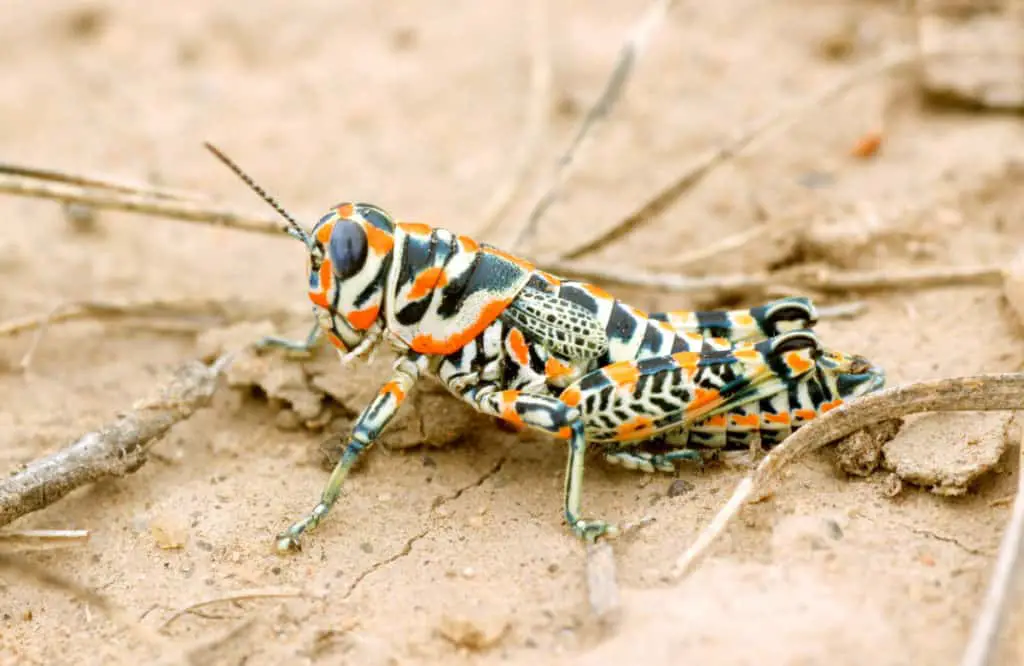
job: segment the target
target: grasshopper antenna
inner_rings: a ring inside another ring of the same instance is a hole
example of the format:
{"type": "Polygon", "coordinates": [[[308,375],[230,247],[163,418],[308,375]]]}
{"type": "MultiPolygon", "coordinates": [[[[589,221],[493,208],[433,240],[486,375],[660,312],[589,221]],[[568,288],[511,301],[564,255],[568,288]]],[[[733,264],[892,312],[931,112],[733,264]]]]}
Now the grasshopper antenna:
{"type": "Polygon", "coordinates": [[[208,142],[204,142],[204,146],[215,156],[238,176],[266,202],[278,212],[288,223],[289,227],[285,229],[286,233],[302,241],[308,248],[313,249],[314,241],[310,235],[284,208],[235,163],[217,148],[208,142]]]}

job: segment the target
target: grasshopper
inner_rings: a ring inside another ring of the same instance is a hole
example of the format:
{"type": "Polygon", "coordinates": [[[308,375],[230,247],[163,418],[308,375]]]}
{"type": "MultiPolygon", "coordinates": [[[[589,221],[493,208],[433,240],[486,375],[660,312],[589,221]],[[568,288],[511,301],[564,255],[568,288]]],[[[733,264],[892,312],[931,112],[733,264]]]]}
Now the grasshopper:
{"type": "Polygon", "coordinates": [[[209,144],[205,146],[287,221],[284,231],[304,243],[308,257],[308,293],[316,320],[304,342],[269,337],[262,344],[308,351],[324,336],[346,362],[387,343],[397,355],[391,375],[354,423],[345,448],[312,512],[279,534],[275,543],[280,552],[299,548],[301,534],[316,527],[330,511],[352,466],[379,438],[419,379],[430,375],[472,408],[521,428],[533,428],[568,444],[563,501],[564,517],[572,533],[586,541],[618,534],[621,528],[604,520],[581,516],[584,454],[589,446],[601,448],[607,461],[634,469],[672,472],[679,461],[703,459],[703,452],[750,446],[756,439],[769,448],[818,415],[885,385],[885,372],[861,356],[827,349],[812,329],[818,319],[812,301],[799,297],[783,298],[749,309],[645,314],[590,283],[560,278],[496,247],[428,224],[397,221],[382,208],[368,203],[345,202],[332,207],[307,231],[228,157],[209,144]]]}

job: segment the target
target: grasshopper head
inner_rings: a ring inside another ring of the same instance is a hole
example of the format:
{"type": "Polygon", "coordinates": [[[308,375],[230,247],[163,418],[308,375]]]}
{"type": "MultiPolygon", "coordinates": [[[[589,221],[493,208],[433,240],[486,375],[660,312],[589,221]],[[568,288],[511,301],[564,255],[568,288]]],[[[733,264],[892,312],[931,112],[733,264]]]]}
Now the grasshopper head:
{"type": "Polygon", "coordinates": [[[320,324],[332,344],[342,352],[352,352],[376,341],[382,328],[382,313],[385,279],[391,260],[394,223],[388,214],[376,206],[360,203],[343,203],[334,207],[317,222],[311,231],[306,231],[279,203],[252,180],[242,169],[215,147],[207,142],[206,147],[281,215],[288,223],[282,230],[304,243],[308,253],[309,286],[308,294],[320,324]]]}

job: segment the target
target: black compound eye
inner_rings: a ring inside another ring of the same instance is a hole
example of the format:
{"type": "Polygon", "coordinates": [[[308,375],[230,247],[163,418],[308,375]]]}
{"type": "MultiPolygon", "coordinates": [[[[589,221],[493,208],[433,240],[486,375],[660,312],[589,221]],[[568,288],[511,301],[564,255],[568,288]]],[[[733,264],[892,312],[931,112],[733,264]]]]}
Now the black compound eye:
{"type": "Polygon", "coordinates": [[[333,271],[338,278],[343,279],[351,277],[359,271],[365,263],[368,249],[366,235],[360,224],[352,221],[343,219],[338,221],[333,228],[328,245],[327,254],[333,265],[333,271]]]}

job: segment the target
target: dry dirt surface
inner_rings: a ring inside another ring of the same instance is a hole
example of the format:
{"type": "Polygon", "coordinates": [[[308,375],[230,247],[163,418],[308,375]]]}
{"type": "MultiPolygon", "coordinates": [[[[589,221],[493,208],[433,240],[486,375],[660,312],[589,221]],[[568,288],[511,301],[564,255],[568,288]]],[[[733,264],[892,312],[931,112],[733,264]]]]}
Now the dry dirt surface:
{"type": "MultiPolygon", "coordinates": [[[[337,509],[294,556],[272,553],[273,535],[310,508],[326,479],[320,448],[362,405],[346,404],[325,428],[306,428],[278,400],[225,386],[210,407],[171,430],[148,465],[129,477],[84,488],[11,527],[88,529],[87,545],[23,556],[95,590],[180,646],[207,642],[200,663],[496,664],[953,664],[964,649],[998,546],[1016,480],[1017,441],[964,495],[947,497],[908,484],[895,496],[884,468],[865,477],[837,473],[834,451],[815,453],[791,467],[772,498],[746,508],[707,562],[677,588],[659,580],[746,472],[726,465],[655,476],[588,464],[584,500],[587,513],[625,521],[653,515],[655,522],[615,547],[624,610],[618,630],[602,635],[589,621],[582,547],[566,531],[560,511],[565,448],[541,436],[506,432],[427,393],[407,422],[350,477],[337,509]],[[444,418],[463,425],[462,436],[447,437],[444,418]],[[176,610],[219,598],[178,617],[176,610]]],[[[530,25],[522,1],[368,2],[127,3],[58,1],[5,4],[0,25],[0,160],[109,175],[201,191],[235,206],[263,211],[255,197],[201,147],[215,141],[306,222],[343,199],[378,202],[397,216],[475,234],[491,193],[509,177],[529,103],[530,25]]],[[[759,223],[783,230],[694,267],[690,273],[752,272],[803,265],[860,270],[1009,262],[1024,238],[1024,129],[1019,115],[925,103],[908,73],[865,81],[716,172],[669,211],[596,257],[608,268],[655,267],[759,223]],[[864,149],[864,138],[880,131],[878,152],[864,149]]],[[[682,171],[690,160],[775,108],[783,108],[911,38],[914,26],[896,1],[679,2],[648,46],[622,99],[525,254],[534,258],[614,223],[682,171]]],[[[264,299],[269,307],[304,306],[305,259],[296,241],[105,211],[92,231],[71,225],[54,202],[0,197],[0,314],[7,320],[73,300],[154,296],[264,299]]],[[[196,337],[85,322],[51,327],[26,373],[17,370],[32,335],[0,338],[0,469],[12,471],[116,416],[181,361],[200,355],[196,337]]],[[[997,286],[869,293],[862,313],[818,326],[829,346],[864,354],[886,368],[891,382],[1023,369],[1024,339],[997,286]]],[[[90,605],[5,572],[0,578],[0,662],[23,664],[149,663],[148,647],[90,605]]],[[[546,139],[527,193],[534,191],[599,92],[642,2],[551,0],[548,6],[553,81],[546,139]]],[[[726,300],[623,288],[621,296],[645,311],[754,303],[764,295],[734,293],[726,300]]],[[[363,396],[385,378],[386,363],[365,369],[332,367],[328,385],[363,396]]],[[[523,196],[493,240],[523,220],[532,197],[523,196]]],[[[309,323],[298,317],[279,332],[300,337],[309,323]]]]}

